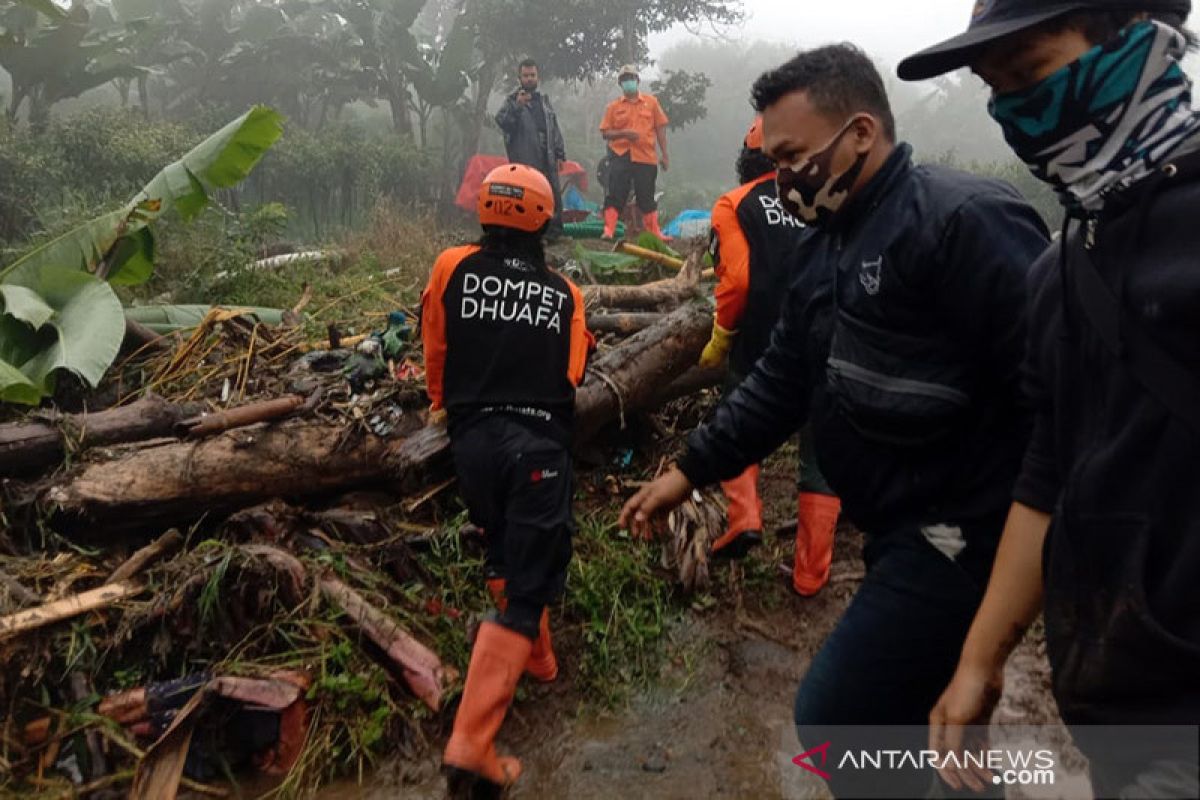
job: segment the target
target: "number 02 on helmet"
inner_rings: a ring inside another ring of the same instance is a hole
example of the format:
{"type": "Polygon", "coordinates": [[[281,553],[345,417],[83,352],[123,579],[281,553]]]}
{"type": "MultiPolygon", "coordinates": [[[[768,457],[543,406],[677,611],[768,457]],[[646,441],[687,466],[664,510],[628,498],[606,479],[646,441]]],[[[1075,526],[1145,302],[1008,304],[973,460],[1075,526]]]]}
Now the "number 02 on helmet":
{"type": "Polygon", "coordinates": [[[538,232],[554,215],[553,194],[549,183],[542,173],[530,166],[518,164],[506,164],[492,170],[485,178],[480,189],[477,210],[481,225],[496,225],[528,232],[538,232]]]}

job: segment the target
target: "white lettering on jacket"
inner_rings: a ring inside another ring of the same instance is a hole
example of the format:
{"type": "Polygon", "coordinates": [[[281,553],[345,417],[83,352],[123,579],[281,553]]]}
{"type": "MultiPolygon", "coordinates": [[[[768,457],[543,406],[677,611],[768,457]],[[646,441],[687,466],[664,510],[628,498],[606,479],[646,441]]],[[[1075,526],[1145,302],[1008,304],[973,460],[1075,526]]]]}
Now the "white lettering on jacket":
{"type": "Polygon", "coordinates": [[[797,220],[783,209],[777,197],[766,195],[759,195],[759,200],[764,211],[767,224],[773,226],[779,225],[796,228],[804,228],[803,223],[797,220]]]}
{"type": "Polygon", "coordinates": [[[562,327],[561,312],[568,298],[568,294],[549,285],[533,280],[516,280],[468,273],[464,276],[461,306],[461,319],[466,320],[475,320],[523,324],[532,327],[561,332],[562,327]]]}

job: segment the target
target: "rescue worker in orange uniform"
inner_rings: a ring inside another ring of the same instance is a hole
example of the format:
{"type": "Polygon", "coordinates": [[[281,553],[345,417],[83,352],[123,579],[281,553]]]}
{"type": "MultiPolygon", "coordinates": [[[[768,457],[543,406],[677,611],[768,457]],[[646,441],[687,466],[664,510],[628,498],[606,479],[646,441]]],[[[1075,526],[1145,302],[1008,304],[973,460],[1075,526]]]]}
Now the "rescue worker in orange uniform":
{"type": "Polygon", "coordinates": [[[516,758],[497,756],[494,743],[523,671],[542,683],[555,680],[558,670],[549,632],[548,607],[561,594],[572,549],[572,465],[569,453],[576,388],[582,380],[592,339],[586,329],[583,296],[571,281],[546,266],[542,240],[554,213],[553,192],[544,175],[527,165],[506,164],[490,172],[481,186],[477,211],[484,233],[478,243],[446,249],[437,259],[422,298],[422,333],[432,420],[447,423],[460,488],[472,522],[488,536],[488,585],[500,613],[480,624],[455,721],[443,758],[452,794],[494,791],[517,780],[521,767],[516,758]]]}
{"type": "MultiPolygon", "coordinates": [[[[720,197],[712,211],[710,251],[719,281],[715,293],[717,306],[712,335],[699,361],[702,367],[715,367],[728,360],[728,387],[737,386],[768,346],[795,265],[794,254],[799,243],[809,232],[802,223],[783,210],[775,189],[776,166],[762,151],[762,122],[759,116],[749,128],[736,164],[740,186],[720,197]]],[[[793,588],[804,596],[814,595],[828,580],[840,502],[828,487],[817,468],[808,430],[801,431],[801,463],[794,565],[792,575],[793,588]]],[[[732,480],[721,483],[728,502],[726,532],[713,544],[713,554],[739,558],[762,539],[762,503],[758,493],[759,465],[754,465],[732,480]]]]}
{"type": "Polygon", "coordinates": [[[640,92],[640,80],[636,66],[624,65],[617,78],[623,95],[608,105],[600,124],[600,131],[610,150],[610,165],[605,202],[603,239],[613,239],[620,212],[626,205],[631,189],[635,195],[637,207],[642,214],[643,227],[665,241],[669,240],[660,229],[655,196],[655,188],[659,166],[664,172],[670,169],[666,130],[669,120],[655,96],[640,92]]]}

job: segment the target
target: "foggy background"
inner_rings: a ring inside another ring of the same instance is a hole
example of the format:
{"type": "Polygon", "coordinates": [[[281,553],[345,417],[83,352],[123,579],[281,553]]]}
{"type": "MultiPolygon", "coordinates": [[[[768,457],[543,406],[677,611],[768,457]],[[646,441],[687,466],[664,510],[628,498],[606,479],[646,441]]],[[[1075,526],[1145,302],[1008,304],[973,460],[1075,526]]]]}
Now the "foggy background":
{"type": "MultiPolygon", "coordinates": [[[[780,0],[171,0],[0,0],[0,101],[6,112],[0,127],[0,245],[52,230],[131,187],[176,156],[186,144],[257,103],[271,104],[289,118],[284,139],[236,198],[239,212],[271,202],[269,215],[298,236],[317,239],[360,224],[380,201],[438,209],[439,219],[470,223],[452,207],[453,196],[471,155],[505,153],[492,116],[515,83],[515,64],[526,55],[542,64],[543,89],[556,104],[569,155],[592,173],[605,148],[596,128],[606,104],[617,96],[615,66],[633,59],[643,66],[643,91],[657,91],[677,126],[670,130],[672,169],[659,180],[665,217],[684,209],[708,209],[719,194],[735,185],[733,163],[752,114],[747,95],[753,79],[801,49],[835,41],[853,41],[875,59],[888,84],[901,138],[913,144],[917,157],[1005,178],[1016,184],[1053,223],[1055,200],[1015,161],[986,112],[987,91],[966,71],[913,85],[894,78],[898,59],[966,28],[973,0],[799,2],[780,0]]],[[[602,199],[594,180],[587,197],[602,199]]]]}

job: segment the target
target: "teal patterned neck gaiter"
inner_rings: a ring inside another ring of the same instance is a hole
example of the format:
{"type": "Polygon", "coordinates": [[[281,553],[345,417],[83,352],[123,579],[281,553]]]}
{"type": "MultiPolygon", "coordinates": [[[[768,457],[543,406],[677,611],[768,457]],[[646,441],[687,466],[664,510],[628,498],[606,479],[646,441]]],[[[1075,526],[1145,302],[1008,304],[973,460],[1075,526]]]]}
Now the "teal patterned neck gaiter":
{"type": "Polygon", "coordinates": [[[1153,20],[1128,26],[1116,39],[1097,47],[1030,88],[994,96],[988,110],[1001,126],[1007,142],[1038,178],[1056,187],[1067,208],[1097,210],[1112,192],[1123,189],[1151,172],[1200,130],[1200,114],[1191,108],[1191,83],[1179,64],[1186,51],[1186,38],[1171,27],[1153,20]]]}

